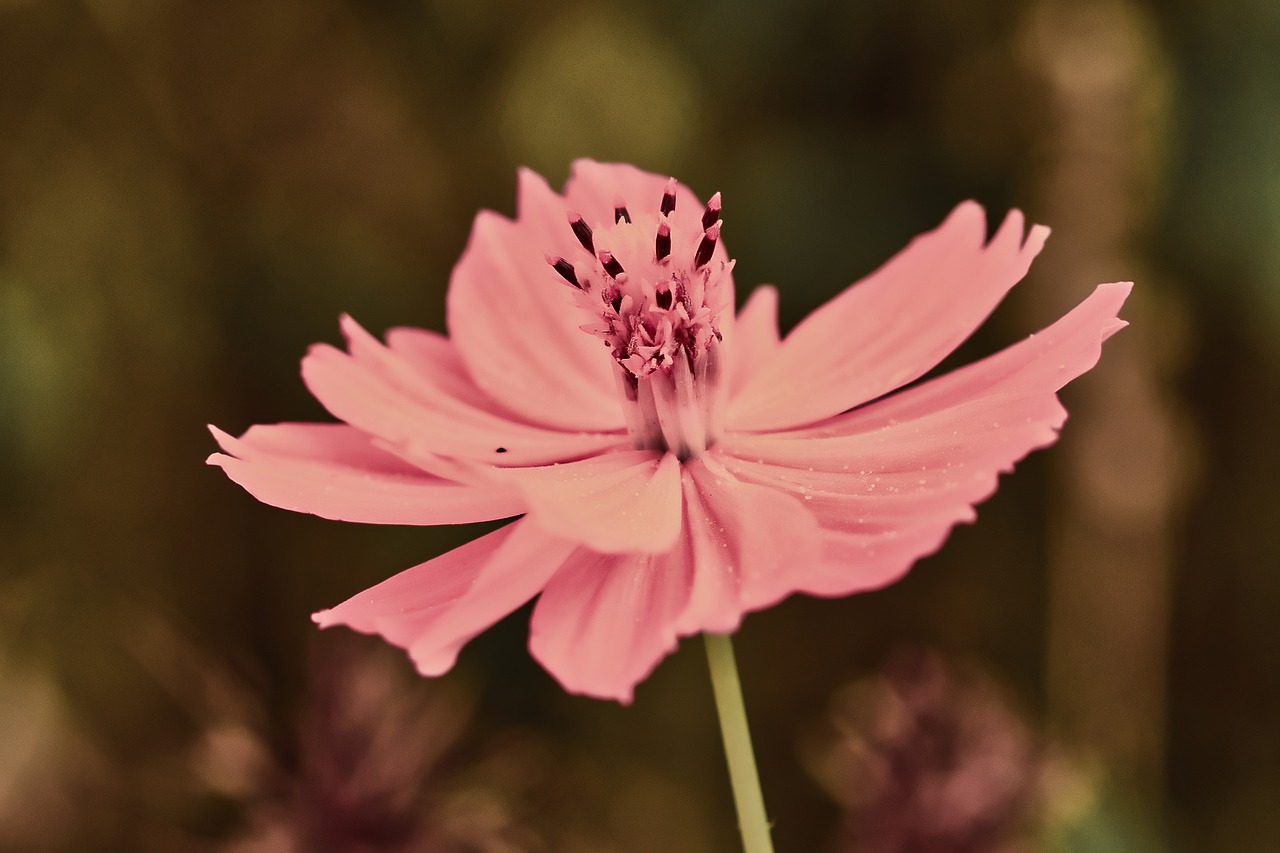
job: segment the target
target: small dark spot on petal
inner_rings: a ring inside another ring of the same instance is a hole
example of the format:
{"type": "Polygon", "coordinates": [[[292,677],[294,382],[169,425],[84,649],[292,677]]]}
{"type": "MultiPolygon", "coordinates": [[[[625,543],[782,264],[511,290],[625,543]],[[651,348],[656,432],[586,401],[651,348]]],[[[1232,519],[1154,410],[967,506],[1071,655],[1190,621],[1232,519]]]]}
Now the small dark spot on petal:
{"type": "Polygon", "coordinates": [[[497,453],[504,453],[508,452],[506,447],[499,447],[495,449],[496,454],[497,453]]]}

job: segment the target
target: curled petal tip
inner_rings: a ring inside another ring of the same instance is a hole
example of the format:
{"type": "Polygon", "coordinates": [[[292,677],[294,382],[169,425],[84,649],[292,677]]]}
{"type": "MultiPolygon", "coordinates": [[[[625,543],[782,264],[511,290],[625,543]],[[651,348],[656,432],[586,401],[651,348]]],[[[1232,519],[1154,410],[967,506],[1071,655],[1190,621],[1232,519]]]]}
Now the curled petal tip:
{"type": "Polygon", "coordinates": [[[1044,245],[1051,233],[1051,227],[1041,224],[1034,224],[1029,230],[1022,244],[1022,250],[1030,250],[1038,253],[1044,245]]]}
{"type": "MultiPolygon", "coordinates": [[[[212,424],[208,424],[207,427],[213,437],[219,446],[224,451],[234,454],[235,447],[238,443],[238,439],[227,432],[212,424]]],[[[214,457],[222,455],[215,453],[207,460],[208,464],[221,464],[218,462],[214,461],[214,457]]]]}
{"type": "Polygon", "coordinates": [[[339,318],[340,329],[349,347],[353,342],[363,339],[369,339],[374,337],[349,314],[344,313],[339,318]]]}

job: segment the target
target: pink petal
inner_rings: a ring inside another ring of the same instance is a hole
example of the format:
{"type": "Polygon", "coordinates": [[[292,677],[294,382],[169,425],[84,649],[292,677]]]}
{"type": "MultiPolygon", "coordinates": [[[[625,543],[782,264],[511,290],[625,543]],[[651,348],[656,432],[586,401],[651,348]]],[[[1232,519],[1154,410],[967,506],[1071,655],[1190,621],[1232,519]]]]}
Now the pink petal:
{"type": "Polygon", "coordinates": [[[737,316],[733,325],[732,349],[729,359],[729,383],[731,400],[741,392],[760,369],[772,359],[780,344],[777,319],[778,294],[774,287],[762,284],[754,290],[737,316]]]}
{"type": "Polygon", "coordinates": [[[521,491],[529,505],[528,518],[549,532],[601,552],[612,553],[666,551],[680,534],[682,509],[679,461],[674,455],[651,450],[624,449],[578,461],[548,466],[504,470],[503,477],[521,491]]]}
{"type": "Polygon", "coordinates": [[[499,403],[476,386],[452,343],[445,335],[429,330],[410,327],[396,327],[388,330],[385,336],[387,349],[400,358],[407,367],[421,374],[430,387],[447,396],[476,408],[505,415],[511,420],[522,420],[519,416],[503,409],[499,403]]]}
{"type": "Polygon", "coordinates": [[[562,431],[535,426],[516,420],[498,408],[481,408],[486,396],[467,384],[467,378],[447,371],[453,364],[444,359],[434,363],[425,362],[425,347],[413,352],[413,358],[406,357],[406,337],[398,335],[399,351],[386,348],[348,317],[341,322],[349,343],[350,355],[327,345],[315,345],[302,362],[303,378],[311,392],[334,416],[376,436],[412,456],[421,453],[465,458],[488,465],[516,466],[540,464],[583,456],[616,444],[622,435],[562,431]]]}
{"type": "Polygon", "coordinates": [[[994,493],[999,475],[1032,450],[1052,444],[1066,416],[1054,392],[1096,363],[1104,340],[1125,324],[1115,316],[1129,291],[1129,284],[1106,284],[1048,329],[980,362],[806,429],[765,435],[728,435],[717,447],[727,469],[746,481],[770,485],[802,498],[824,528],[829,562],[819,564],[800,585],[804,590],[827,595],[843,595],[891,582],[905,572],[914,560],[938,548],[953,524],[974,519],[973,505],[994,493]]]}
{"type": "Polygon", "coordinates": [[[255,425],[238,439],[211,425],[210,430],[223,449],[241,459],[252,461],[281,459],[309,463],[330,463],[338,467],[373,473],[406,477],[420,477],[423,473],[410,463],[376,445],[370,435],[345,424],[323,423],[281,423],[272,425],[255,425]]]}
{"type": "Polygon", "coordinates": [[[784,429],[814,423],[901,387],[931,369],[974,331],[1026,271],[1047,237],[1048,229],[1035,225],[1023,242],[1023,216],[1017,211],[1011,212],[995,236],[985,246],[985,217],[979,205],[969,201],[959,206],[936,230],[920,236],[889,262],[805,319],[784,341],[776,354],[731,403],[727,423],[731,429],[753,431],[784,429]]]}
{"type": "Polygon", "coordinates": [[[239,440],[211,426],[211,431],[227,455],[214,453],[208,463],[222,467],[228,476],[264,503],[329,519],[369,523],[424,525],[467,523],[508,517],[524,512],[524,501],[514,489],[498,484],[483,486],[462,485],[428,474],[374,445],[369,435],[343,424],[281,424],[251,427],[239,440]]]}
{"type": "MultiPolygon", "coordinates": [[[[622,202],[632,216],[659,216],[664,193],[672,180],[668,177],[644,171],[628,164],[616,163],[602,163],[587,159],[579,159],[573,163],[565,191],[565,200],[571,209],[583,216],[591,227],[596,228],[615,222],[616,203],[622,202]]],[[[687,186],[678,182],[674,184],[676,207],[667,217],[673,229],[685,234],[697,235],[702,233],[701,219],[705,210],[705,203],[687,186]]],[[[720,280],[725,292],[726,305],[734,305],[732,272],[726,272],[720,280]]],[[[723,241],[719,240],[712,255],[712,262],[726,262],[730,259],[723,241]]],[[[565,255],[573,262],[576,253],[569,253],[565,255]]]]}
{"type": "Polygon", "coordinates": [[[1055,392],[1096,365],[1104,341],[1128,324],[1117,316],[1132,288],[1132,282],[1100,284],[1087,298],[1051,326],[991,356],[869,405],[813,426],[776,434],[790,438],[820,438],[841,433],[866,432],[990,395],[1025,392],[1038,393],[1055,392]]]}
{"type": "Polygon", "coordinates": [[[693,548],[695,570],[689,604],[675,626],[681,635],[703,632],[728,633],[736,630],[743,612],[768,607],[795,591],[795,574],[820,558],[821,536],[817,521],[798,499],[778,489],[741,482],[726,470],[713,454],[685,464],[684,480],[686,516],[685,534],[693,548]]]}
{"type": "Polygon", "coordinates": [[[629,703],[634,686],[676,647],[678,637],[706,631],[727,632],[737,629],[744,611],[768,606],[795,590],[795,573],[820,558],[823,541],[816,521],[796,499],[777,490],[738,481],[709,457],[684,463],[682,475],[686,519],[682,535],[662,554],[605,554],[583,547],[547,585],[535,610],[531,632],[531,652],[568,690],[629,703]]]}
{"type": "MultiPolygon", "coordinates": [[[[579,159],[572,164],[570,177],[565,188],[565,199],[570,207],[581,215],[594,227],[598,222],[614,222],[615,202],[622,201],[633,216],[639,214],[657,216],[670,178],[641,170],[629,164],[615,163],[602,163],[587,159],[579,159]]],[[[687,227],[700,229],[699,222],[705,208],[695,193],[678,181],[675,185],[676,207],[671,216],[687,227]]]]}
{"type": "Polygon", "coordinates": [[[341,624],[360,632],[380,635],[390,643],[406,650],[423,676],[441,675],[452,667],[463,644],[536,595],[574,549],[572,545],[547,536],[522,519],[427,562],[408,569],[332,608],[314,614],[313,619],[323,628],[341,624]]]}
{"type": "Polygon", "coordinates": [[[630,704],[635,685],[649,674],[659,661],[677,647],[676,619],[688,600],[692,567],[688,548],[679,546],[664,554],[600,554],[581,548],[547,584],[534,610],[530,633],[530,652],[569,691],[630,704]]]}
{"type": "Polygon", "coordinates": [[[534,174],[525,170],[519,174],[519,221],[513,222],[488,210],[477,215],[469,242],[452,275],[446,301],[450,337],[479,387],[506,407],[534,422],[565,430],[610,431],[624,426],[611,372],[611,358],[598,338],[580,330],[591,318],[572,302],[567,284],[546,264],[547,252],[573,256],[574,241],[567,221],[567,205],[534,174]]]}
{"type": "Polygon", "coordinates": [[[900,580],[916,561],[937,551],[945,541],[950,531],[950,525],[935,522],[918,527],[888,530],[878,533],[852,533],[824,529],[822,539],[823,549],[821,557],[806,575],[798,591],[821,597],[841,597],[882,588],[900,580]]]}

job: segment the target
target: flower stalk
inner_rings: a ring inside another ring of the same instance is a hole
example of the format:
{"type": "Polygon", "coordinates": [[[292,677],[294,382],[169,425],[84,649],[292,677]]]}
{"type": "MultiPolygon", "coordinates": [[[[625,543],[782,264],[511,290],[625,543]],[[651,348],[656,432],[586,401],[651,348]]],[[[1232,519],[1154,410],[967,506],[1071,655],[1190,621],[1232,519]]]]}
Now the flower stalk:
{"type": "Polygon", "coordinates": [[[707,633],[705,639],[710,673],[745,853],[773,853],[773,847],[749,731],[741,688],[730,636],[707,633]]]}

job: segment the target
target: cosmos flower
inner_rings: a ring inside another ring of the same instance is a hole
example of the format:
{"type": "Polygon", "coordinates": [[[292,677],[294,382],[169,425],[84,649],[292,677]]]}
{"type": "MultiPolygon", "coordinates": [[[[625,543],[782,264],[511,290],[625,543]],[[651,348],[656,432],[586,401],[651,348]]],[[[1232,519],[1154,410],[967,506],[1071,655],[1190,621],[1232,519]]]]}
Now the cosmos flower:
{"type": "Polygon", "coordinates": [[[213,429],[223,452],[209,458],[261,502],[350,522],[431,526],[519,517],[497,530],[385,581],[314,617],[317,623],[373,633],[406,650],[424,676],[445,673],[466,641],[537,595],[530,631],[530,652],[570,691],[629,702],[634,688],[685,635],[734,632],[744,613],[771,606],[792,593],[841,596],[885,586],[941,545],[953,524],[974,520],[973,505],[994,493],[998,476],[1030,451],[1053,443],[1066,415],[1054,392],[1097,362],[1102,341],[1125,324],[1116,317],[1130,284],[1104,284],[1051,327],[980,362],[907,388],[965,340],[1025,273],[1048,233],[1013,211],[988,242],[983,210],[971,201],[779,339],[774,288],[760,286],[736,315],[731,262],[723,245],[720,194],[703,205],[686,187],[636,168],[578,160],[562,196],[531,171],[520,171],[516,220],[481,211],[448,286],[446,335],[397,327],[381,342],[344,316],[347,352],[320,343],[303,358],[302,375],[310,391],[341,423],[256,425],[238,439],[213,429]]]}

